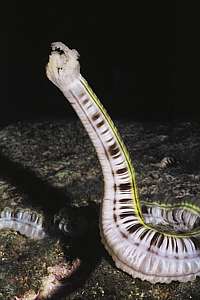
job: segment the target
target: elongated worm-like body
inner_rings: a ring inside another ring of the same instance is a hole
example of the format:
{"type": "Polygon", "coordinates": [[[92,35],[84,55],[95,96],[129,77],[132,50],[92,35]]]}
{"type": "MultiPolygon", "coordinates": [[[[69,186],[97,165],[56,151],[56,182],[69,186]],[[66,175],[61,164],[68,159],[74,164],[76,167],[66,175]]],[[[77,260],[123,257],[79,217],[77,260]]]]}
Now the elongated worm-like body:
{"type": "Polygon", "coordinates": [[[42,215],[39,214],[35,211],[28,209],[19,208],[19,207],[14,209],[14,208],[5,207],[0,213],[0,230],[3,229],[8,229],[16,231],[23,235],[36,240],[41,239],[43,239],[46,235],[45,231],[43,227],[43,220],[42,215]]]}
{"type": "Polygon", "coordinates": [[[100,231],[103,244],[115,262],[117,267],[135,277],[155,283],[159,282],[168,283],[174,280],[184,282],[193,280],[200,275],[200,232],[199,228],[200,214],[200,208],[188,203],[167,206],[156,203],[140,203],[137,190],[134,170],[127,150],[118,132],[103,106],[80,73],[80,66],[78,60],[78,54],[76,50],[71,50],[63,44],[59,42],[52,44],[52,50],[47,67],[47,76],[63,93],[75,110],[88,133],[95,148],[102,168],[104,179],[104,196],[101,207],[100,224],[100,231]]]}

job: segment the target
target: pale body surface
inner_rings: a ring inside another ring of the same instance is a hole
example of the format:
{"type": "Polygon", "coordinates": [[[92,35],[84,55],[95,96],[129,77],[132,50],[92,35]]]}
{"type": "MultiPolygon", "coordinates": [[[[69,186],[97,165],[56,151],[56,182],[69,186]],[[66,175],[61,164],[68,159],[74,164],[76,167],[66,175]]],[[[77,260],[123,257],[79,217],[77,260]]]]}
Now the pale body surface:
{"type": "Polygon", "coordinates": [[[200,275],[200,208],[191,202],[181,201],[172,204],[157,202],[150,202],[142,203],[139,198],[136,183],[135,172],[133,168],[129,154],[115,126],[101,103],[80,73],[80,66],[78,62],[78,54],[76,50],[71,50],[63,44],[59,42],[52,44],[52,50],[47,67],[47,76],[63,93],[77,113],[95,148],[102,168],[104,179],[104,196],[101,204],[100,223],[100,231],[103,244],[115,262],[116,266],[134,277],[154,283],[160,282],[169,283],[174,280],[184,282],[191,281],[200,275]]]}
{"type": "MultiPolygon", "coordinates": [[[[46,194],[40,185],[41,199],[45,200],[42,206],[50,203],[61,197],[66,205],[70,204],[78,208],[84,206],[86,210],[91,210],[88,217],[94,225],[88,237],[89,238],[88,247],[86,239],[80,248],[82,253],[86,247],[88,255],[85,259],[85,275],[79,276],[78,280],[82,282],[81,286],[75,287],[73,291],[67,289],[64,296],[59,300],[95,299],[144,299],[157,300],[162,299],[166,300],[183,299],[188,300],[199,296],[200,290],[199,279],[193,282],[184,283],[174,282],[167,285],[159,284],[153,285],[145,281],[133,278],[115,267],[111,258],[104,249],[99,240],[98,219],[99,206],[103,195],[103,176],[94,149],[86,133],[79,120],[75,121],[65,118],[57,120],[48,120],[28,122],[19,122],[1,129],[0,136],[1,152],[13,162],[17,162],[34,173],[51,187],[54,187],[55,194],[51,193],[46,194]],[[91,207],[96,207],[95,213],[91,207]],[[90,274],[86,271],[91,268],[90,274]]],[[[119,129],[128,148],[136,170],[139,193],[142,200],[157,201],[161,199],[193,199],[193,203],[198,203],[200,192],[199,163],[197,163],[199,149],[197,145],[200,141],[200,135],[199,124],[189,123],[179,123],[173,124],[173,128],[167,124],[147,124],[139,122],[120,120],[115,120],[115,124],[119,129]],[[175,157],[182,160],[181,164],[164,169],[153,166],[167,156],[175,155],[175,157]]],[[[42,276],[46,276],[48,266],[52,266],[62,260],[63,251],[60,244],[49,240],[32,241],[20,235],[7,231],[1,231],[1,250],[7,249],[1,252],[0,287],[0,300],[8,300],[16,294],[19,298],[23,291],[33,290],[37,292],[42,276]]],[[[3,176],[3,172],[1,167],[0,195],[2,207],[13,205],[13,201],[20,205],[20,199],[24,198],[24,204],[28,207],[29,199],[32,204],[38,199],[38,195],[26,190],[25,195],[21,194],[21,188],[17,185],[9,184],[3,176]]],[[[36,181],[33,190],[37,190],[40,182],[36,181]]],[[[65,247],[67,255],[68,246],[66,242],[65,247]]],[[[24,181],[26,187],[28,182],[24,181]]],[[[74,217],[76,221],[76,212],[74,217]]],[[[26,172],[25,176],[28,181],[26,172]]]]}
{"type": "MultiPolygon", "coordinates": [[[[174,203],[171,199],[176,199],[177,203],[188,201],[188,196],[193,204],[191,208],[192,213],[199,211],[192,208],[197,207],[199,191],[198,184],[198,146],[199,128],[194,124],[177,124],[173,130],[168,126],[161,124],[157,126],[150,125],[148,126],[132,122],[124,124],[118,123],[125,138],[137,170],[137,176],[139,184],[139,192],[141,196],[141,206],[145,207],[144,216],[144,221],[164,231],[159,221],[163,221],[163,214],[159,214],[163,208],[156,209],[155,205],[161,199],[165,199],[162,203],[169,205],[174,203]],[[181,163],[166,170],[162,169],[163,156],[177,155],[181,163]],[[177,140],[177,132],[184,134],[184,139],[177,140]],[[193,137],[189,136],[192,130],[193,137]],[[190,156],[190,161],[186,158],[190,156]],[[195,166],[195,171],[191,171],[195,166]]],[[[12,161],[21,163],[27,167],[40,170],[39,174],[47,178],[50,183],[54,182],[52,170],[57,169],[55,161],[58,156],[58,145],[55,152],[47,152],[48,146],[54,138],[54,146],[60,144],[61,153],[63,151],[63,158],[68,158],[67,165],[60,158],[58,164],[64,165],[64,172],[58,168],[59,185],[68,186],[73,196],[74,203],[78,202],[89,205],[93,202],[100,203],[102,191],[101,172],[89,140],[82,129],[75,123],[58,122],[55,127],[45,128],[45,123],[36,125],[31,129],[31,123],[28,127],[33,132],[37,127],[38,133],[41,129],[48,133],[46,137],[47,144],[40,142],[39,151],[32,152],[30,148],[30,132],[24,140],[28,144],[18,146],[20,150],[24,147],[29,150],[31,159],[27,159],[25,155],[10,147],[14,140],[21,140],[21,134],[28,125],[16,125],[1,131],[2,153],[12,161]],[[55,136],[61,131],[61,139],[56,141],[55,136]],[[50,174],[43,163],[48,165],[47,161],[50,161],[49,166],[50,174]],[[81,177],[77,177],[77,170],[81,177]],[[52,158],[54,162],[51,164],[52,158]]],[[[194,288],[198,291],[198,281],[186,285],[173,283],[169,286],[157,285],[155,288],[147,282],[141,284],[139,280],[136,281],[122,272],[114,269],[110,262],[103,260],[84,287],[82,291],[88,299],[99,299],[117,297],[121,299],[126,299],[132,297],[147,297],[158,300],[162,294],[162,299],[172,299],[180,293],[187,295],[192,295],[194,288]],[[96,286],[94,294],[94,282],[99,282],[99,287],[96,286]],[[106,283],[110,282],[110,289],[106,283]]],[[[93,256],[95,247],[97,257],[101,255],[105,256],[99,244],[94,221],[94,230],[89,238],[93,256]]],[[[166,231],[179,230],[184,232],[192,229],[197,219],[195,214],[186,225],[177,226],[173,221],[171,226],[166,226],[166,231]]],[[[164,209],[164,219],[174,221],[174,217],[164,209]]],[[[104,180],[109,177],[109,183],[113,183],[114,176],[104,171],[104,180]]],[[[137,277],[155,282],[152,277],[144,278],[142,274],[134,273],[137,277]]],[[[180,215],[187,219],[187,214],[183,216],[181,207],[176,216],[177,221],[180,215]]],[[[69,299],[75,299],[79,292],[74,292],[69,299]]],[[[138,205],[138,219],[142,220],[138,205]]],[[[110,218],[115,219],[112,208],[110,218]]],[[[2,202],[2,209],[9,205],[2,202]]],[[[92,263],[87,255],[88,264],[92,263]]],[[[107,190],[108,196],[110,192],[108,184],[107,190]]],[[[5,284],[0,287],[5,289],[5,284]]],[[[101,233],[104,240],[104,233],[101,233]]],[[[96,216],[91,215],[91,219],[96,216]]],[[[189,280],[194,279],[189,276],[189,280]]],[[[63,299],[68,299],[66,295],[63,299]]]]}

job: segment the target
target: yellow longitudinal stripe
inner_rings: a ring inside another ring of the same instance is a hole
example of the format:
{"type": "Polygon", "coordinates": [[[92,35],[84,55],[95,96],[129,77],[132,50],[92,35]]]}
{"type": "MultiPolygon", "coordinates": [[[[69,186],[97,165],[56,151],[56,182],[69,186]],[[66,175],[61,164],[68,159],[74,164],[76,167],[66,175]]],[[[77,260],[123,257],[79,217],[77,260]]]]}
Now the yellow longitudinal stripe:
{"type": "Polygon", "coordinates": [[[88,84],[86,80],[82,78],[81,81],[91,98],[95,103],[98,107],[101,112],[104,116],[110,126],[117,141],[120,146],[121,150],[123,153],[127,163],[129,175],[131,179],[131,189],[134,207],[136,214],[142,224],[145,225],[143,219],[140,203],[138,195],[137,187],[136,185],[135,172],[132,166],[132,163],[128,152],[120,136],[120,135],[113,122],[107,113],[105,109],[91,88],[88,84]]]}
{"type": "MultiPolygon", "coordinates": [[[[131,159],[127,150],[127,149],[122,140],[119,133],[110,117],[98,98],[84,78],[81,78],[81,82],[85,88],[91,98],[97,106],[105,118],[111,128],[116,139],[126,160],[128,168],[129,175],[131,179],[131,190],[133,203],[135,212],[138,218],[138,220],[142,225],[148,229],[153,229],[166,236],[177,237],[188,237],[200,234],[200,230],[193,231],[188,233],[167,233],[160,230],[155,229],[153,226],[145,224],[141,208],[140,200],[139,200],[137,187],[136,182],[136,178],[134,169],[132,165],[131,159]]],[[[199,212],[200,214],[200,209],[199,207],[189,203],[171,205],[156,203],[157,202],[149,203],[151,202],[146,202],[147,205],[157,205],[164,208],[172,208],[181,207],[190,209],[192,211],[199,212]]]]}
{"type": "Polygon", "coordinates": [[[159,207],[165,209],[169,209],[169,210],[173,208],[181,208],[189,210],[192,212],[195,212],[200,214],[200,207],[189,202],[181,202],[174,204],[169,204],[157,202],[156,201],[152,202],[145,201],[141,201],[143,205],[144,204],[148,206],[154,206],[159,207]]]}

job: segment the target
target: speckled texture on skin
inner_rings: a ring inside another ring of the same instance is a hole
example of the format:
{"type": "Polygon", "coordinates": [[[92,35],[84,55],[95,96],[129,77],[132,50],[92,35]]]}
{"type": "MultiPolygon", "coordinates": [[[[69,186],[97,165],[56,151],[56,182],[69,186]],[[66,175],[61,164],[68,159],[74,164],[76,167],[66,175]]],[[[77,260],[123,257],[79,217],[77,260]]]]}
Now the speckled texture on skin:
{"type": "MultiPolygon", "coordinates": [[[[200,289],[200,279],[187,284],[174,282],[168,285],[160,284],[155,285],[132,278],[116,268],[101,244],[98,231],[98,216],[99,206],[103,193],[103,181],[100,167],[94,150],[85,131],[79,121],[65,120],[43,120],[45,121],[21,122],[0,129],[0,209],[6,205],[27,207],[35,209],[44,214],[45,220],[51,220],[52,215],[65,205],[73,208],[69,215],[76,220],[77,214],[82,214],[91,220],[90,230],[81,242],[81,247],[75,236],[75,246],[71,246],[71,241],[62,239],[55,232],[47,239],[35,242],[10,231],[2,231],[0,237],[0,299],[8,300],[21,293],[32,289],[37,290],[42,276],[46,276],[47,268],[63,260],[67,261],[79,256],[83,262],[82,270],[72,279],[68,279],[66,288],[59,300],[126,299],[165,299],[169,300],[174,299],[199,299],[200,289]]],[[[117,125],[131,154],[136,172],[139,191],[142,200],[150,201],[157,200],[171,202],[189,200],[200,205],[200,124],[187,122],[170,124],[151,123],[137,123],[129,121],[117,121],[117,125]],[[176,163],[168,168],[160,168],[159,164],[164,157],[176,157],[176,163]]]]}

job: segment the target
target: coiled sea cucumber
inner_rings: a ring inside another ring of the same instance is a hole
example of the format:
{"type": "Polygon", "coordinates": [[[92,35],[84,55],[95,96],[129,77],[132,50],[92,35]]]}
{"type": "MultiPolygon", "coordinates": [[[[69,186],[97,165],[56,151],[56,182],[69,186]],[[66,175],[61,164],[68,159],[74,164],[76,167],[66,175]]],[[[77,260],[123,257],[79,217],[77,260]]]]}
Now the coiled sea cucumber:
{"type": "Polygon", "coordinates": [[[200,235],[199,220],[200,208],[189,203],[178,203],[169,206],[158,203],[148,203],[148,206],[141,203],[139,199],[134,170],[131,161],[129,154],[115,126],[100,102],[80,73],[80,66],[78,60],[78,52],[70,49],[62,43],[52,43],[52,50],[47,67],[47,76],[63,93],[75,110],[88,133],[95,148],[103,171],[105,187],[101,208],[100,231],[103,243],[118,267],[131,275],[154,283],[159,282],[168,283],[174,280],[185,282],[193,280],[200,275],[200,235]]]}

